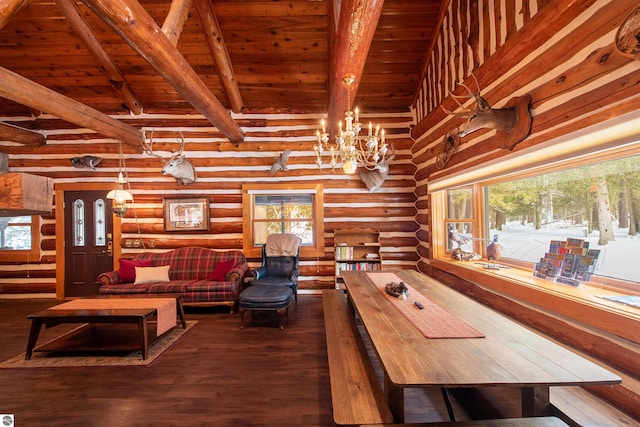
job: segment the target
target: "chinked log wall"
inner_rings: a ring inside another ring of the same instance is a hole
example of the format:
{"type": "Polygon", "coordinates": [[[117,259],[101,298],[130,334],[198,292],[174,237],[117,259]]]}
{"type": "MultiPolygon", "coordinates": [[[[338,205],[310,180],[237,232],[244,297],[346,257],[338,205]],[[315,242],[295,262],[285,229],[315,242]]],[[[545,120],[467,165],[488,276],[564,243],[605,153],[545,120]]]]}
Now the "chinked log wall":
{"type": "MultiPolygon", "coordinates": [[[[416,261],[415,182],[413,178],[416,169],[411,162],[410,148],[413,142],[408,134],[413,117],[409,113],[373,116],[364,118],[379,123],[386,129],[388,141],[395,145],[396,155],[384,187],[378,192],[369,194],[357,175],[320,173],[314,162],[313,144],[320,117],[308,115],[273,115],[246,114],[235,117],[246,133],[246,141],[237,145],[229,142],[206,120],[197,116],[146,115],[121,118],[123,122],[146,130],[154,128],[154,148],[166,156],[178,147],[179,129],[183,133],[186,143],[185,154],[197,170],[198,182],[188,186],[177,185],[172,177],[160,175],[160,159],[134,152],[130,147],[123,146],[128,174],[135,202],[135,212],[130,208],[122,222],[123,257],[145,250],[160,251],[192,245],[222,250],[242,248],[242,220],[241,187],[243,183],[322,183],[324,187],[325,243],[326,250],[323,257],[302,259],[300,289],[315,289],[333,287],[333,233],[335,229],[349,227],[375,227],[381,231],[382,255],[386,266],[401,268],[415,268],[416,261]],[[208,196],[210,203],[210,231],[203,233],[165,233],[163,222],[163,199],[175,197],[197,197],[208,196]],[[287,148],[293,150],[288,162],[289,171],[269,174],[274,157],[287,148]],[[136,241],[142,240],[147,248],[136,247],[136,241]]],[[[38,129],[46,129],[48,145],[35,148],[15,145],[1,147],[10,155],[10,170],[51,176],[57,186],[69,183],[86,183],[86,189],[91,189],[91,183],[109,183],[115,180],[118,170],[118,146],[116,141],[99,137],[86,130],[69,128],[69,124],[45,115],[34,121],[30,118],[14,119],[8,122],[38,129]],[[69,157],[92,155],[104,158],[96,170],[72,168],[69,157]]],[[[55,220],[53,214],[41,218],[41,260],[11,264],[0,261],[0,292],[5,294],[55,292],[56,251],[55,246],[56,233],[55,220]]],[[[259,259],[249,259],[251,267],[259,266],[259,259]]]]}
{"type": "Polygon", "coordinates": [[[437,278],[451,286],[627,373],[621,386],[591,389],[636,417],[640,417],[640,371],[626,362],[640,357],[640,348],[608,333],[585,327],[581,312],[574,312],[571,318],[554,315],[561,307],[539,305],[541,301],[522,300],[508,293],[497,292],[480,277],[471,282],[431,265],[431,216],[427,188],[429,180],[452,176],[476,165],[489,164],[511,152],[500,147],[492,131],[478,131],[462,139],[460,148],[443,170],[436,170],[435,158],[446,132],[460,124],[460,120],[446,114],[440,105],[451,111],[458,107],[449,94],[466,95],[466,89],[456,86],[461,80],[474,91],[476,87],[471,72],[479,79],[483,95],[493,107],[499,108],[514,96],[531,95],[533,123],[530,136],[515,147],[514,152],[537,145],[613,118],[638,111],[640,92],[640,62],[623,56],[616,51],[614,41],[616,30],[638,3],[613,0],[563,0],[514,2],[510,0],[452,0],[442,17],[442,25],[425,70],[421,88],[414,104],[418,122],[412,133],[417,142],[411,149],[416,166],[418,241],[418,269],[437,278]]]}

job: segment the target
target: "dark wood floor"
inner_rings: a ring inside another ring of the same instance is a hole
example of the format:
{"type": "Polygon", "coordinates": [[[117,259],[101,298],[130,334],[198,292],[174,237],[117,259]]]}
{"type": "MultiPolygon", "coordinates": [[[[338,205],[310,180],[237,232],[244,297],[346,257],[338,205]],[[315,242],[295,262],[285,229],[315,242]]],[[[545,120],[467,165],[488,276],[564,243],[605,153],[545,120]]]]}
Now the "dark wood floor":
{"type": "MultiPolygon", "coordinates": [[[[0,413],[15,414],[16,426],[111,426],[333,426],[321,296],[299,295],[299,302],[291,304],[288,322],[283,332],[275,327],[277,319],[269,313],[259,313],[250,327],[240,331],[238,315],[210,308],[187,308],[187,320],[201,320],[194,329],[150,367],[103,368],[0,369],[1,396],[0,413]]],[[[54,300],[0,300],[0,317],[2,324],[0,335],[0,362],[25,351],[30,324],[26,315],[59,303],[54,300]]],[[[412,390],[407,400],[407,421],[440,421],[446,419],[446,410],[440,401],[439,393],[428,394],[420,390],[412,390]]],[[[66,326],[62,325],[42,332],[40,342],[60,334],[66,326]]]]}

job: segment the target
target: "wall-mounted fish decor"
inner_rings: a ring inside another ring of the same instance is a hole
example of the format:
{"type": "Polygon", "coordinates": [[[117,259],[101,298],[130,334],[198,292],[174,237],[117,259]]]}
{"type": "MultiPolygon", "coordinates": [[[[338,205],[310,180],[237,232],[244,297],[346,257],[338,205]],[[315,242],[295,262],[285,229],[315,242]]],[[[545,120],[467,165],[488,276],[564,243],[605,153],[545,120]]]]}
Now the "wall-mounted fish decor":
{"type": "Polygon", "coordinates": [[[87,167],[95,170],[98,165],[103,159],[99,157],[93,156],[86,155],[88,156],[74,157],[69,159],[72,165],[77,168],[83,168],[87,167]]]}

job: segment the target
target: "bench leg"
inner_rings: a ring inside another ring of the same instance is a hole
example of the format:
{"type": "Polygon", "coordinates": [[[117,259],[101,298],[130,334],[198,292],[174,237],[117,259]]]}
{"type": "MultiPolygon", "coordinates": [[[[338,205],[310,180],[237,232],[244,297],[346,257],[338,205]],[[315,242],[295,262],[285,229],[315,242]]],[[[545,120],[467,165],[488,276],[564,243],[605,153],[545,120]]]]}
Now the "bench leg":
{"type": "Polygon", "coordinates": [[[549,386],[539,386],[537,387],[523,387],[521,393],[522,413],[522,417],[532,417],[550,415],[549,386]]]}
{"type": "Polygon", "coordinates": [[[448,391],[445,387],[441,387],[441,391],[445,404],[450,420],[450,421],[454,422],[456,421],[454,412],[453,411],[453,407],[452,407],[448,391]]]}

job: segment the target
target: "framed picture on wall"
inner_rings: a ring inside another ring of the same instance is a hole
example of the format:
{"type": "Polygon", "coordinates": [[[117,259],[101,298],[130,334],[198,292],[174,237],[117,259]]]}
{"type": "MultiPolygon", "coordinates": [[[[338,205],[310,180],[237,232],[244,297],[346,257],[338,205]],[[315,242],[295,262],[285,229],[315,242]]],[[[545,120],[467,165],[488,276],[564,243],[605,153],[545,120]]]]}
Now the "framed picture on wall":
{"type": "Polygon", "coordinates": [[[163,199],[164,213],[164,227],[165,231],[209,231],[209,201],[207,197],[201,198],[177,198],[163,199]]]}

